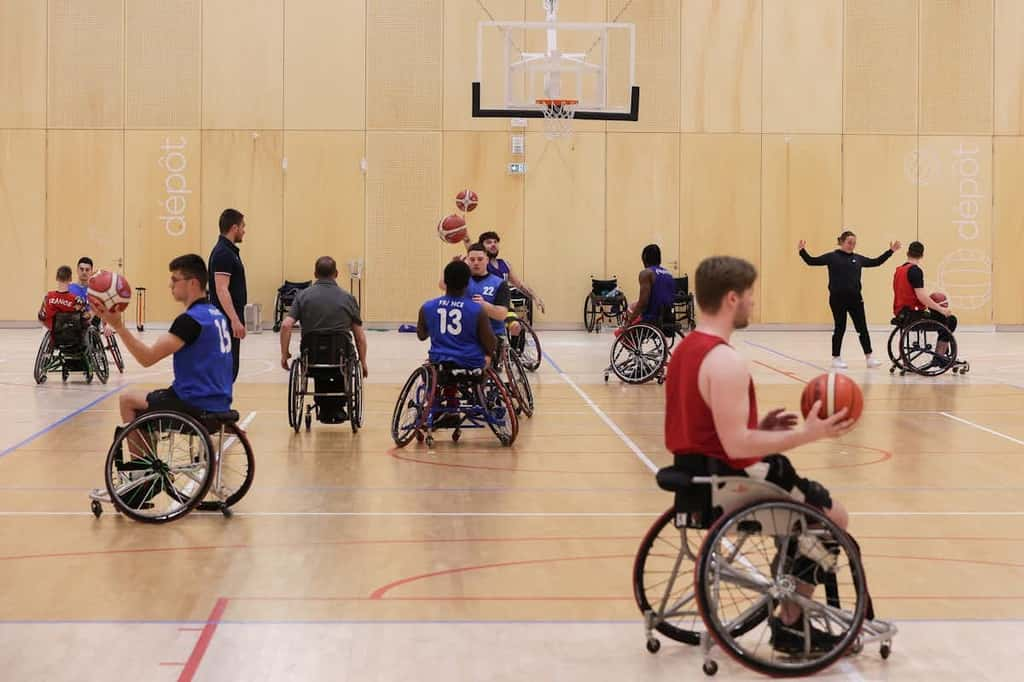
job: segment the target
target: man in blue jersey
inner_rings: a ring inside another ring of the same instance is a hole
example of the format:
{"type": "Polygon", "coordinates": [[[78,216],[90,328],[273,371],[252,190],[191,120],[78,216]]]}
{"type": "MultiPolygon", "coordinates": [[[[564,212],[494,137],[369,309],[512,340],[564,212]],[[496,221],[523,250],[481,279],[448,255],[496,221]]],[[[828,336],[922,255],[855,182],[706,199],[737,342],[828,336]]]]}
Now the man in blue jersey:
{"type": "Polygon", "coordinates": [[[639,275],[640,292],[637,301],[627,309],[624,327],[640,321],[658,323],[672,307],[675,294],[675,281],[671,272],[661,267],[661,251],[657,244],[649,244],[642,250],[642,262],[644,266],[639,275]]]}
{"type": "Polygon", "coordinates": [[[496,346],[496,338],[482,305],[465,296],[471,277],[469,266],[461,261],[453,261],[445,267],[443,280],[446,291],[443,296],[425,302],[418,313],[417,335],[420,340],[430,339],[429,360],[436,363],[449,362],[461,368],[472,369],[486,367],[487,356],[493,356],[496,346]]]}
{"type": "Polygon", "coordinates": [[[478,241],[484,248],[489,260],[487,267],[488,271],[506,280],[514,287],[525,294],[532,301],[536,302],[542,313],[546,312],[543,300],[516,274],[505,260],[498,257],[500,246],[500,237],[495,231],[486,231],[479,236],[478,241]]]}
{"type": "Polygon", "coordinates": [[[126,348],[143,367],[148,367],[173,354],[174,381],[170,387],[147,393],[143,391],[123,392],[120,397],[120,412],[123,420],[128,423],[144,412],[158,410],[172,410],[195,414],[201,412],[226,412],[231,408],[233,376],[230,321],[208,301],[206,290],[208,274],[204,260],[195,253],[174,258],[169,264],[170,276],[169,284],[173,298],[184,305],[185,311],[176,318],[167,333],[163,334],[151,346],[142,342],[124,326],[121,315],[96,308],[96,313],[120,335],[126,348]]]}
{"type": "Polygon", "coordinates": [[[479,243],[469,245],[465,262],[469,267],[471,275],[465,294],[482,307],[484,313],[490,321],[491,327],[500,345],[505,335],[505,320],[508,315],[510,303],[510,294],[508,282],[488,270],[488,257],[485,248],[479,243]]]}

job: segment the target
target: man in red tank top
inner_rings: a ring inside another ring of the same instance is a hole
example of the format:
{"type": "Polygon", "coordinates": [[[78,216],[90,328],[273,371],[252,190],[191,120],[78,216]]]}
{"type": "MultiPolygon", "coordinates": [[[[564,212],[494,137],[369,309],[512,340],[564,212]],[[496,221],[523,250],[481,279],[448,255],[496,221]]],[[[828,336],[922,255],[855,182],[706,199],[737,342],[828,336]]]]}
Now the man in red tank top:
{"type": "MultiPolygon", "coordinates": [[[[906,323],[922,319],[932,319],[941,323],[951,332],[956,331],[957,319],[948,306],[948,301],[941,304],[934,301],[924,288],[924,275],[920,265],[924,255],[924,246],[920,241],[914,241],[909,244],[907,251],[907,262],[897,268],[894,274],[893,283],[894,300],[893,305],[894,318],[903,316],[906,323]]],[[[948,352],[951,335],[940,332],[936,347],[936,356],[930,365],[937,366],[948,361],[948,352]]]]}
{"type": "MultiPolygon", "coordinates": [[[[722,256],[703,260],[695,271],[696,300],[701,312],[696,329],[682,340],[670,360],[666,382],[665,440],[667,448],[675,455],[676,465],[696,475],[710,474],[744,476],[768,481],[790,492],[793,498],[821,508],[829,518],[845,530],[848,523],[847,511],[821,484],[800,477],[786,456],[777,453],[825,438],[841,436],[853,426],[844,409],[824,421],[818,417],[821,402],[814,404],[806,421],[798,426],[797,415],[774,408],[759,421],[754,385],[745,360],[729,344],[732,333],[747,326],[754,306],[753,286],[757,275],[755,267],[742,259],[722,256]]],[[[779,650],[802,650],[804,634],[802,610],[794,602],[783,602],[777,615],[770,618],[772,645],[779,650]]],[[[828,634],[810,627],[813,648],[827,649],[833,642],[828,634]]],[[[808,596],[814,592],[814,584],[800,582],[797,590],[808,596]]]]}

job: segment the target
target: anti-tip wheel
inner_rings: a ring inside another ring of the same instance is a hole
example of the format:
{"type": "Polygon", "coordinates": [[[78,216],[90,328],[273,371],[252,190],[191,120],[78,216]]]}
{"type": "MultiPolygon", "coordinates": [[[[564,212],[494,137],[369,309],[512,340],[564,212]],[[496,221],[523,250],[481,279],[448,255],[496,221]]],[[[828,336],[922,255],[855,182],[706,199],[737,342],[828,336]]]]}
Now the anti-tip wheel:
{"type": "Polygon", "coordinates": [[[220,511],[225,518],[230,518],[233,516],[233,512],[230,507],[225,505],[221,507],[220,511]]]}
{"type": "Polygon", "coordinates": [[[661,646],[660,640],[652,637],[646,641],[646,648],[648,652],[652,654],[656,654],[660,650],[661,646]]]}
{"type": "Polygon", "coordinates": [[[428,448],[432,448],[434,445],[434,439],[432,435],[427,435],[425,438],[425,443],[428,448]]]}
{"type": "Polygon", "coordinates": [[[459,441],[461,437],[461,431],[457,429],[452,433],[452,440],[455,442],[459,442],[459,441]]]}
{"type": "Polygon", "coordinates": [[[714,676],[718,671],[718,667],[717,662],[713,661],[708,661],[703,664],[702,669],[706,676],[714,676]]]}
{"type": "Polygon", "coordinates": [[[498,437],[501,444],[501,445],[507,447],[511,445],[511,441],[510,438],[504,435],[502,435],[498,437]]]}
{"type": "Polygon", "coordinates": [[[98,519],[102,514],[102,507],[99,501],[93,500],[91,503],[91,510],[94,516],[98,519]]]}
{"type": "Polygon", "coordinates": [[[883,660],[887,660],[891,654],[891,646],[888,644],[882,644],[880,648],[880,655],[883,660]]]}

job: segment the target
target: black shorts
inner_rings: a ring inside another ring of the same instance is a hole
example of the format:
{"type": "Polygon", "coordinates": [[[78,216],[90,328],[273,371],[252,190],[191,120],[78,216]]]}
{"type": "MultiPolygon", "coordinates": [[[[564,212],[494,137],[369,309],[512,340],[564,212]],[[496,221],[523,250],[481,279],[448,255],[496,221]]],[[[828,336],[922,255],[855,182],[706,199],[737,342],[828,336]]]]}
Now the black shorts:
{"type": "Polygon", "coordinates": [[[831,509],[833,505],[830,492],[818,482],[800,477],[788,458],[780,453],[766,456],[759,462],[744,469],[735,469],[719,459],[698,455],[676,455],[674,464],[692,475],[707,476],[711,475],[747,477],[768,482],[778,486],[789,493],[794,500],[825,510],[831,509]]]}
{"type": "Polygon", "coordinates": [[[181,412],[196,417],[202,415],[203,411],[193,407],[179,398],[172,388],[158,389],[148,393],[146,397],[147,403],[147,408],[146,412],[167,411],[181,412]]]}

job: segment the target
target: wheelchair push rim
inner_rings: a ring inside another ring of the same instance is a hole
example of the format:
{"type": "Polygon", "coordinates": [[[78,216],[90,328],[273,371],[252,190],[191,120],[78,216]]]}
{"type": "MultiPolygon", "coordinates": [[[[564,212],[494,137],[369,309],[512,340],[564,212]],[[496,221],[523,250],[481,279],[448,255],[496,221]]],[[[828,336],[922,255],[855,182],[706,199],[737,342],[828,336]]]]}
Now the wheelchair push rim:
{"type": "Polygon", "coordinates": [[[423,365],[414,370],[403,387],[395,406],[392,419],[392,438],[398,447],[403,447],[419,434],[434,398],[436,387],[436,370],[428,365],[423,365]]]}
{"type": "Polygon", "coordinates": [[[288,414],[289,426],[293,428],[296,433],[300,432],[302,418],[305,393],[305,383],[302,368],[302,360],[301,356],[292,360],[289,375],[288,404],[288,414]]]}
{"type": "Polygon", "coordinates": [[[632,384],[642,384],[654,379],[663,368],[667,360],[667,345],[662,331],[644,322],[627,328],[614,342],[610,351],[610,366],[617,377],[624,382],[632,384]]]}
{"type": "Polygon", "coordinates": [[[255,458],[247,433],[236,424],[226,424],[211,441],[217,446],[217,469],[207,494],[207,498],[198,505],[199,510],[217,510],[237,504],[247,493],[253,482],[255,470],[255,458]]]}

